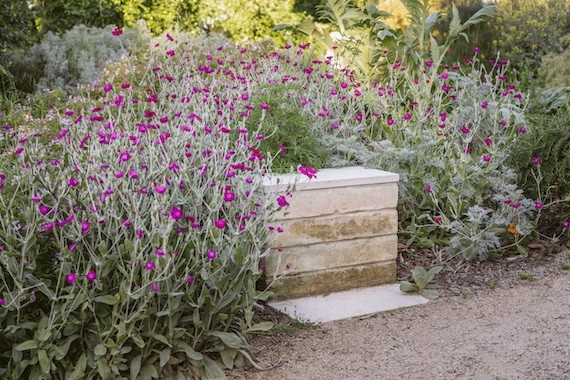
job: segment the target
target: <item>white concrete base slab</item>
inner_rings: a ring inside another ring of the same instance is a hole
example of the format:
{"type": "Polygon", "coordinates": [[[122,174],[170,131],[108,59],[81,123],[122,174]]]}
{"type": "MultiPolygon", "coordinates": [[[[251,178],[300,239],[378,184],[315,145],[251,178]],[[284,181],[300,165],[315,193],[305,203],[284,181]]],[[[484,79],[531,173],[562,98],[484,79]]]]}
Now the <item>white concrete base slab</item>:
{"type": "Polygon", "coordinates": [[[290,316],[301,321],[314,323],[331,321],[366,315],[384,311],[427,303],[427,299],[419,295],[402,293],[399,289],[399,283],[372,287],[355,289],[321,296],[317,296],[272,302],[268,305],[290,316]]]}

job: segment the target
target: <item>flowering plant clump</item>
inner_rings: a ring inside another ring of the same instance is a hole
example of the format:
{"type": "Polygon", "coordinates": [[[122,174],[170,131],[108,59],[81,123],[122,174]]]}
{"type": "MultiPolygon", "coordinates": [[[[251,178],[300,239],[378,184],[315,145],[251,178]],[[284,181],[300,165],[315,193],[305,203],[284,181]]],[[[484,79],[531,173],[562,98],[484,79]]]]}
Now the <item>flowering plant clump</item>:
{"type": "Polygon", "coordinates": [[[147,55],[147,66],[141,78],[135,69],[132,83],[108,70],[87,97],[71,97],[64,107],[53,107],[59,125],[47,144],[43,135],[8,125],[1,126],[2,145],[0,171],[0,327],[3,338],[0,342],[0,376],[8,378],[136,378],[141,375],[156,377],[166,368],[177,373],[176,364],[190,362],[193,372],[199,377],[218,378],[223,375],[219,366],[231,367],[252,359],[247,351],[245,333],[269,329],[270,323],[254,324],[252,306],[270,294],[256,290],[256,283],[271,231],[271,215],[288,202],[262,196],[263,177],[271,173],[271,157],[259,151],[261,123],[246,126],[248,102],[241,96],[248,93],[248,84],[235,75],[209,71],[224,64],[199,54],[168,36],[147,55]]]}

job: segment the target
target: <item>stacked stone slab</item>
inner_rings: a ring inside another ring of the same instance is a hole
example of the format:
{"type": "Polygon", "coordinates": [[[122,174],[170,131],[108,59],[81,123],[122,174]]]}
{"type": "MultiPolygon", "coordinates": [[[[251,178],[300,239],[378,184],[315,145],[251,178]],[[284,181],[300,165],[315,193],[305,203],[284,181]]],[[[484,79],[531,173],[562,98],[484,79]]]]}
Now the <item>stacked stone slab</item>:
{"type": "Polygon", "coordinates": [[[288,299],[328,293],[362,287],[396,282],[397,234],[397,220],[398,174],[360,167],[349,167],[338,169],[325,169],[318,172],[317,177],[308,181],[306,177],[299,178],[295,175],[281,175],[266,180],[265,193],[278,193],[298,178],[289,207],[278,215],[276,225],[283,226],[283,232],[276,235],[265,263],[266,282],[271,283],[275,299],[288,299]]]}

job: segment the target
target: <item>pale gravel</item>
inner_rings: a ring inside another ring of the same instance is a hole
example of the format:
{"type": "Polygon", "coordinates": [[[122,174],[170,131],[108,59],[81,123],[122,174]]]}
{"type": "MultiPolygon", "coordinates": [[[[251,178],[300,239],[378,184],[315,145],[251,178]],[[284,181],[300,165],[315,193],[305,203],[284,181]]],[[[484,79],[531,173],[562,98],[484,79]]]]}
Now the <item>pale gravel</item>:
{"type": "Polygon", "coordinates": [[[445,294],[440,298],[423,305],[376,314],[372,316],[325,323],[286,334],[257,337],[251,341],[259,363],[266,370],[244,369],[227,371],[228,378],[233,380],[314,379],[380,379],[385,380],[430,379],[493,379],[570,380],[570,271],[563,271],[558,266],[561,262],[569,263],[566,253],[547,263],[547,269],[543,266],[527,269],[525,273],[537,272],[537,282],[521,281],[514,270],[505,288],[500,284],[496,290],[485,289],[456,295],[445,294]]]}

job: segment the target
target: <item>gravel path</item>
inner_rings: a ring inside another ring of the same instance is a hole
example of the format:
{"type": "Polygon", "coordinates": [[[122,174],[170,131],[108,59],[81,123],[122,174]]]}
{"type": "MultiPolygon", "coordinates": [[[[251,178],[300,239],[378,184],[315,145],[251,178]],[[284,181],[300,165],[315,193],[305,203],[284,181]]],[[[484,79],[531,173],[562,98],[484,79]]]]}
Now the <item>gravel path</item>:
{"type": "Polygon", "coordinates": [[[499,285],[493,290],[488,288],[457,295],[447,294],[424,305],[376,314],[363,319],[355,318],[300,329],[292,333],[257,337],[252,342],[259,362],[266,370],[235,370],[227,372],[229,379],[265,380],[278,379],[405,379],[544,379],[555,380],[570,379],[570,271],[561,269],[561,263],[570,263],[567,252],[559,254],[546,265],[525,269],[524,274],[538,273],[535,281],[521,280],[519,268],[512,270],[506,286],[499,285]]]}

